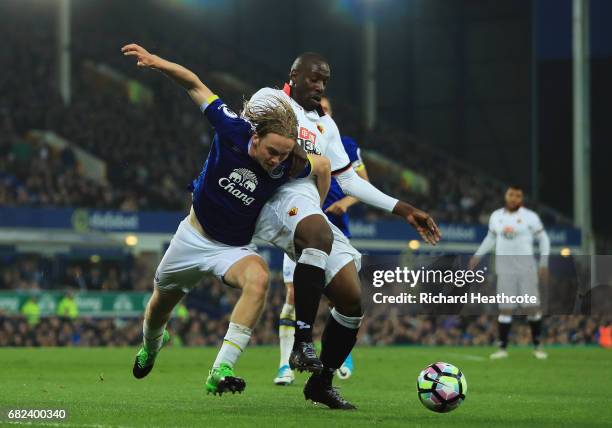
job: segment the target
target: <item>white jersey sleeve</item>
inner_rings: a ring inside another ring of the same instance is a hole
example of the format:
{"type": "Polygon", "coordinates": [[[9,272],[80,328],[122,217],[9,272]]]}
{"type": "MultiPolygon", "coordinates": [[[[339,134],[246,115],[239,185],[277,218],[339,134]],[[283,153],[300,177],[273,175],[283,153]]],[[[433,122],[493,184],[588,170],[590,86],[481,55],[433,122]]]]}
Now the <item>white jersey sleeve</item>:
{"type": "Polygon", "coordinates": [[[538,242],[540,257],[540,267],[547,267],[550,253],[550,240],[545,230],[542,222],[538,214],[534,212],[530,212],[529,227],[534,237],[538,242]]]}
{"type": "Polygon", "coordinates": [[[496,215],[497,211],[494,211],[491,215],[489,219],[489,229],[487,234],[477,250],[474,255],[480,257],[486,254],[494,249],[496,245],[497,234],[494,227],[496,215]]]}
{"type": "Polygon", "coordinates": [[[351,163],[349,158],[343,146],[339,130],[334,120],[330,116],[326,115],[324,118],[324,123],[328,128],[327,132],[330,132],[329,139],[329,144],[324,155],[330,160],[332,173],[337,173],[350,167],[351,163]]]}
{"type": "Polygon", "coordinates": [[[529,221],[529,225],[531,232],[535,235],[544,230],[544,227],[542,222],[540,218],[536,212],[530,211],[529,221]]]}
{"type": "Polygon", "coordinates": [[[258,99],[267,98],[275,96],[280,97],[278,96],[282,96],[285,94],[280,90],[274,89],[269,87],[266,87],[262,88],[256,92],[251,96],[250,101],[252,101],[258,99]]]}
{"type": "Polygon", "coordinates": [[[399,200],[383,193],[369,182],[358,176],[354,169],[350,168],[334,176],[338,184],[344,193],[348,196],[352,196],[367,204],[381,209],[388,212],[392,212],[399,200]]]}
{"type": "Polygon", "coordinates": [[[496,210],[490,215],[488,224],[489,232],[496,236],[497,234],[495,227],[495,221],[497,218],[499,211],[500,210],[496,210]]]}

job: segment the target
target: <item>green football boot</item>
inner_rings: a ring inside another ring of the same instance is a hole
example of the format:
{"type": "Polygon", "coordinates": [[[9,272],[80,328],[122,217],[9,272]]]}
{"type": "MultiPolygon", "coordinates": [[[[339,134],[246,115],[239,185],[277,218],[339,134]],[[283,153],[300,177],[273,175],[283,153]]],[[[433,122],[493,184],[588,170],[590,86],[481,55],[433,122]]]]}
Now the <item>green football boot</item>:
{"type": "MultiPolygon", "coordinates": [[[[145,345],[143,345],[138,352],[136,356],[133,368],[133,374],[135,378],[139,379],[143,378],[149,374],[153,367],[156,358],[160,351],[149,351],[145,345]]],[[[160,350],[169,341],[170,337],[168,330],[164,330],[162,340],[162,344],[160,350]]]]}
{"type": "Polygon", "coordinates": [[[206,383],[206,388],[207,394],[219,394],[220,396],[225,392],[240,393],[245,389],[246,385],[244,379],[235,376],[232,367],[225,363],[221,363],[219,367],[212,369],[209,373],[206,383]]]}

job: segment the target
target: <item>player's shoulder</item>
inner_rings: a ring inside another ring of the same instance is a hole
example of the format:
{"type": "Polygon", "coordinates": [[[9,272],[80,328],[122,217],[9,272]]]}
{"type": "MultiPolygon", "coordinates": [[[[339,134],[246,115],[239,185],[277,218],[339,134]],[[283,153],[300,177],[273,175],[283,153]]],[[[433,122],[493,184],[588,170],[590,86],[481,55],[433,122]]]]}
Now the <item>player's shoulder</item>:
{"type": "Polygon", "coordinates": [[[534,211],[524,206],[523,205],[520,209],[522,214],[526,216],[537,218],[539,218],[539,215],[534,211]]]}
{"type": "Polygon", "coordinates": [[[340,131],[336,123],[331,116],[325,114],[317,119],[319,130],[322,131],[323,136],[330,141],[335,141],[339,143],[343,146],[344,144],[341,139],[340,131]]]}
{"type": "Polygon", "coordinates": [[[540,216],[534,211],[530,209],[525,207],[521,207],[521,211],[522,210],[524,215],[530,220],[538,222],[541,222],[540,216]]]}
{"type": "Polygon", "coordinates": [[[491,219],[496,218],[500,216],[504,213],[505,208],[503,207],[502,207],[493,211],[490,216],[491,219]]]}

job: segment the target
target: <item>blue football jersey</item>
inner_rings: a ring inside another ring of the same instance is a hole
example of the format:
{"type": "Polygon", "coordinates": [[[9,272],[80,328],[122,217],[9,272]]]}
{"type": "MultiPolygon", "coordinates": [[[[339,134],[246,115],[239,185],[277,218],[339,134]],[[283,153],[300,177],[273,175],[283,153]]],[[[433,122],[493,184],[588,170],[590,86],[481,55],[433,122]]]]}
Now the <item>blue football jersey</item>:
{"type": "MultiPolygon", "coordinates": [[[[353,168],[357,168],[362,165],[362,161],[360,155],[358,146],[356,141],[349,137],[343,136],[341,137],[342,143],[351,163],[353,168]]],[[[338,184],[335,178],[332,177],[329,192],[323,204],[323,210],[327,209],[330,205],[346,196],[338,184]]],[[[329,220],[335,225],[349,238],[351,237],[349,227],[349,218],[348,213],[338,216],[330,213],[326,213],[329,220]]]]}
{"type": "MultiPolygon", "coordinates": [[[[216,131],[208,157],[198,178],[194,180],[191,187],[193,207],[198,220],[207,234],[216,240],[227,245],[240,246],[250,243],[258,216],[263,206],[278,188],[289,180],[290,160],[286,160],[269,173],[254,159],[248,155],[249,144],[254,131],[250,123],[227,107],[219,98],[204,108],[204,114],[216,131]]],[[[306,177],[310,172],[310,162],[301,175],[306,177]]]]}

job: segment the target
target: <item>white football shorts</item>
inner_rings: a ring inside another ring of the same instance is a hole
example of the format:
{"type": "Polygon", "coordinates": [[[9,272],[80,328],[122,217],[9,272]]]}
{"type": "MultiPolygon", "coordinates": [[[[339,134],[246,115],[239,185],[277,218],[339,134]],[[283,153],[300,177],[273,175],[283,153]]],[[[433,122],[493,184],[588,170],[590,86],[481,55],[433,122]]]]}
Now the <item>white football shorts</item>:
{"type": "Polygon", "coordinates": [[[257,255],[255,244],[240,247],[227,245],[214,240],[203,235],[191,225],[187,216],[180,224],[156,271],[154,282],[155,287],[162,291],[167,291],[179,289],[186,293],[195,288],[205,273],[212,273],[222,280],[224,275],[231,266],[243,258],[250,255],[257,255]]]}
{"type": "MultiPolygon", "coordinates": [[[[350,243],[348,239],[338,228],[329,221],[319,206],[308,198],[302,195],[285,192],[278,192],[264,206],[258,220],[254,237],[272,244],[283,251],[294,262],[296,258],[294,243],[294,233],[299,222],[304,218],[315,214],[323,216],[331,228],[334,240],[331,253],[328,259],[326,271],[326,284],[328,284],[339,271],[350,262],[354,262],[358,272],[361,267],[361,255],[350,243]]],[[[293,272],[291,272],[291,281],[286,281],[287,276],[283,275],[286,282],[292,282],[293,272]]]]}
{"type": "Polygon", "coordinates": [[[283,279],[284,283],[293,283],[293,279],[294,273],[296,267],[296,263],[292,260],[289,258],[287,254],[284,254],[283,261],[283,279]]]}
{"type": "Polygon", "coordinates": [[[521,296],[526,294],[530,296],[535,296],[538,303],[526,303],[522,304],[512,303],[499,303],[499,309],[515,309],[519,307],[532,307],[540,305],[540,297],[537,271],[531,271],[533,272],[509,273],[502,273],[497,275],[497,293],[503,293],[509,296],[521,296]]]}

